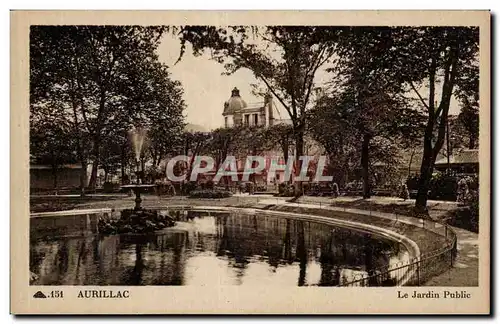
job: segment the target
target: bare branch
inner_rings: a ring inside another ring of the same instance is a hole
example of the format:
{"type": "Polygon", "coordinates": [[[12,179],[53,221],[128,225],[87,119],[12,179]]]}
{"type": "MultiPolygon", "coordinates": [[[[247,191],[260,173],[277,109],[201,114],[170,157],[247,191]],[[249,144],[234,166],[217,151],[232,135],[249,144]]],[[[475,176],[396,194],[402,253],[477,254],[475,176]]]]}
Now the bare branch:
{"type": "Polygon", "coordinates": [[[416,88],[413,83],[413,82],[410,81],[410,85],[419,98],[422,104],[428,109],[429,109],[429,106],[425,101],[416,88]]]}
{"type": "Polygon", "coordinates": [[[272,93],[280,102],[285,108],[290,115],[291,115],[291,112],[289,107],[284,101],[275,91],[271,86],[269,83],[263,76],[259,75],[259,78],[265,83],[268,88],[272,93]]]}

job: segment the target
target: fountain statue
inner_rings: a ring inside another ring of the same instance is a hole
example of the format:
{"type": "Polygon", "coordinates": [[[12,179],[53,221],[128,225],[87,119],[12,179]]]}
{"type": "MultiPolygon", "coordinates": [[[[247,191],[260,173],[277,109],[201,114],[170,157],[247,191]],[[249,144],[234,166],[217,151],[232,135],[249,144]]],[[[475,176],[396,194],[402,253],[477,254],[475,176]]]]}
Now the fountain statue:
{"type": "Polygon", "coordinates": [[[101,219],[99,222],[99,232],[105,234],[128,233],[146,233],[176,225],[174,219],[167,215],[160,215],[157,211],[145,209],[141,206],[142,201],[141,194],[144,190],[155,187],[155,184],[144,184],[144,167],[140,160],[141,155],[146,133],[143,127],[135,127],[131,132],[131,139],[134,150],[136,161],[136,175],[137,179],[135,184],[122,185],[121,188],[126,189],[131,189],[135,195],[135,205],[134,209],[126,209],[122,211],[120,219],[116,220],[107,220],[101,219]]]}

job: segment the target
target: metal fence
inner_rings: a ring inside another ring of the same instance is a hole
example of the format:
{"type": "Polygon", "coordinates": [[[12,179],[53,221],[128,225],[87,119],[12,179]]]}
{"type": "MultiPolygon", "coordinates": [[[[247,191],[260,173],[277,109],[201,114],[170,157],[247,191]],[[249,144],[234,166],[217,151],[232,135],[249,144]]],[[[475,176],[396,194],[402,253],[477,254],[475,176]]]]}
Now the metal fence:
{"type": "Polygon", "coordinates": [[[363,287],[370,286],[419,286],[423,284],[433,277],[446,271],[452,267],[457,254],[457,238],[455,232],[447,225],[425,220],[422,223],[423,228],[426,224],[428,229],[431,227],[431,223],[441,225],[445,246],[434,251],[422,254],[418,257],[405,262],[400,262],[390,267],[383,269],[379,269],[372,271],[368,274],[358,274],[340,283],[339,286],[359,286],[363,287]]]}

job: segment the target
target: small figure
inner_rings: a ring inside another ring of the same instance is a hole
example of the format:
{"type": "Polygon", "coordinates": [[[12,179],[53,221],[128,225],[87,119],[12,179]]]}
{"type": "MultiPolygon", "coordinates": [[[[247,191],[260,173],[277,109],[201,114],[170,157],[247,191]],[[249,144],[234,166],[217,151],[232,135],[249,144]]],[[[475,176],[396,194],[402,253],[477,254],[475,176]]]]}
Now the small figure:
{"type": "Polygon", "coordinates": [[[335,181],[332,186],[332,189],[334,198],[337,198],[340,194],[338,185],[335,181]]]}

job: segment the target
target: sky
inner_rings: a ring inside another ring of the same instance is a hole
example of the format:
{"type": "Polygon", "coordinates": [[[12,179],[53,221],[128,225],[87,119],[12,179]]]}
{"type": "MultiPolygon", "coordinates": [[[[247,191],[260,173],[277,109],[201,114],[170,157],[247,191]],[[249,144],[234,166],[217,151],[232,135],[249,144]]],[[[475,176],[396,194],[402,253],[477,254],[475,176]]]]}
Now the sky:
{"type": "MultiPolygon", "coordinates": [[[[193,57],[189,43],[181,61],[176,64],[180,51],[180,42],[174,35],[167,33],[163,38],[158,49],[159,60],[168,65],[173,79],[181,82],[184,89],[184,99],[186,103],[186,109],[185,113],[187,123],[199,125],[208,130],[223,126],[223,119],[222,114],[224,102],[230,98],[232,88],[237,87],[243,100],[250,104],[254,102],[262,102],[263,98],[252,95],[251,83],[259,83],[249,69],[241,69],[229,77],[221,74],[225,71],[223,65],[211,60],[209,54],[205,53],[197,57],[193,57]]],[[[458,102],[453,98],[450,108],[450,114],[459,114],[458,102]]],[[[278,118],[289,119],[288,114],[277,102],[278,118]]],[[[325,80],[325,71],[319,71],[315,81],[325,80]]],[[[424,98],[428,96],[426,89],[418,89],[424,98]]]]}
{"type": "Polygon", "coordinates": [[[258,83],[250,70],[246,69],[242,69],[230,76],[223,76],[224,69],[223,65],[211,60],[209,54],[204,54],[198,57],[193,56],[190,48],[187,49],[181,61],[175,64],[179,56],[180,48],[180,41],[169,34],[164,36],[158,49],[159,59],[168,65],[172,74],[172,78],[181,82],[184,89],[184,97],[187,106],[185,114],[187,122],[203,126],[209,130],[223,125],[223,120],[222,113],[224,106],[224,102],[230,98],[232,88],[237,87],[240,91],[241,98],[248,103],[263,101],[263,98],[259,98],[251,94],[251,83],[258,83]]]}

